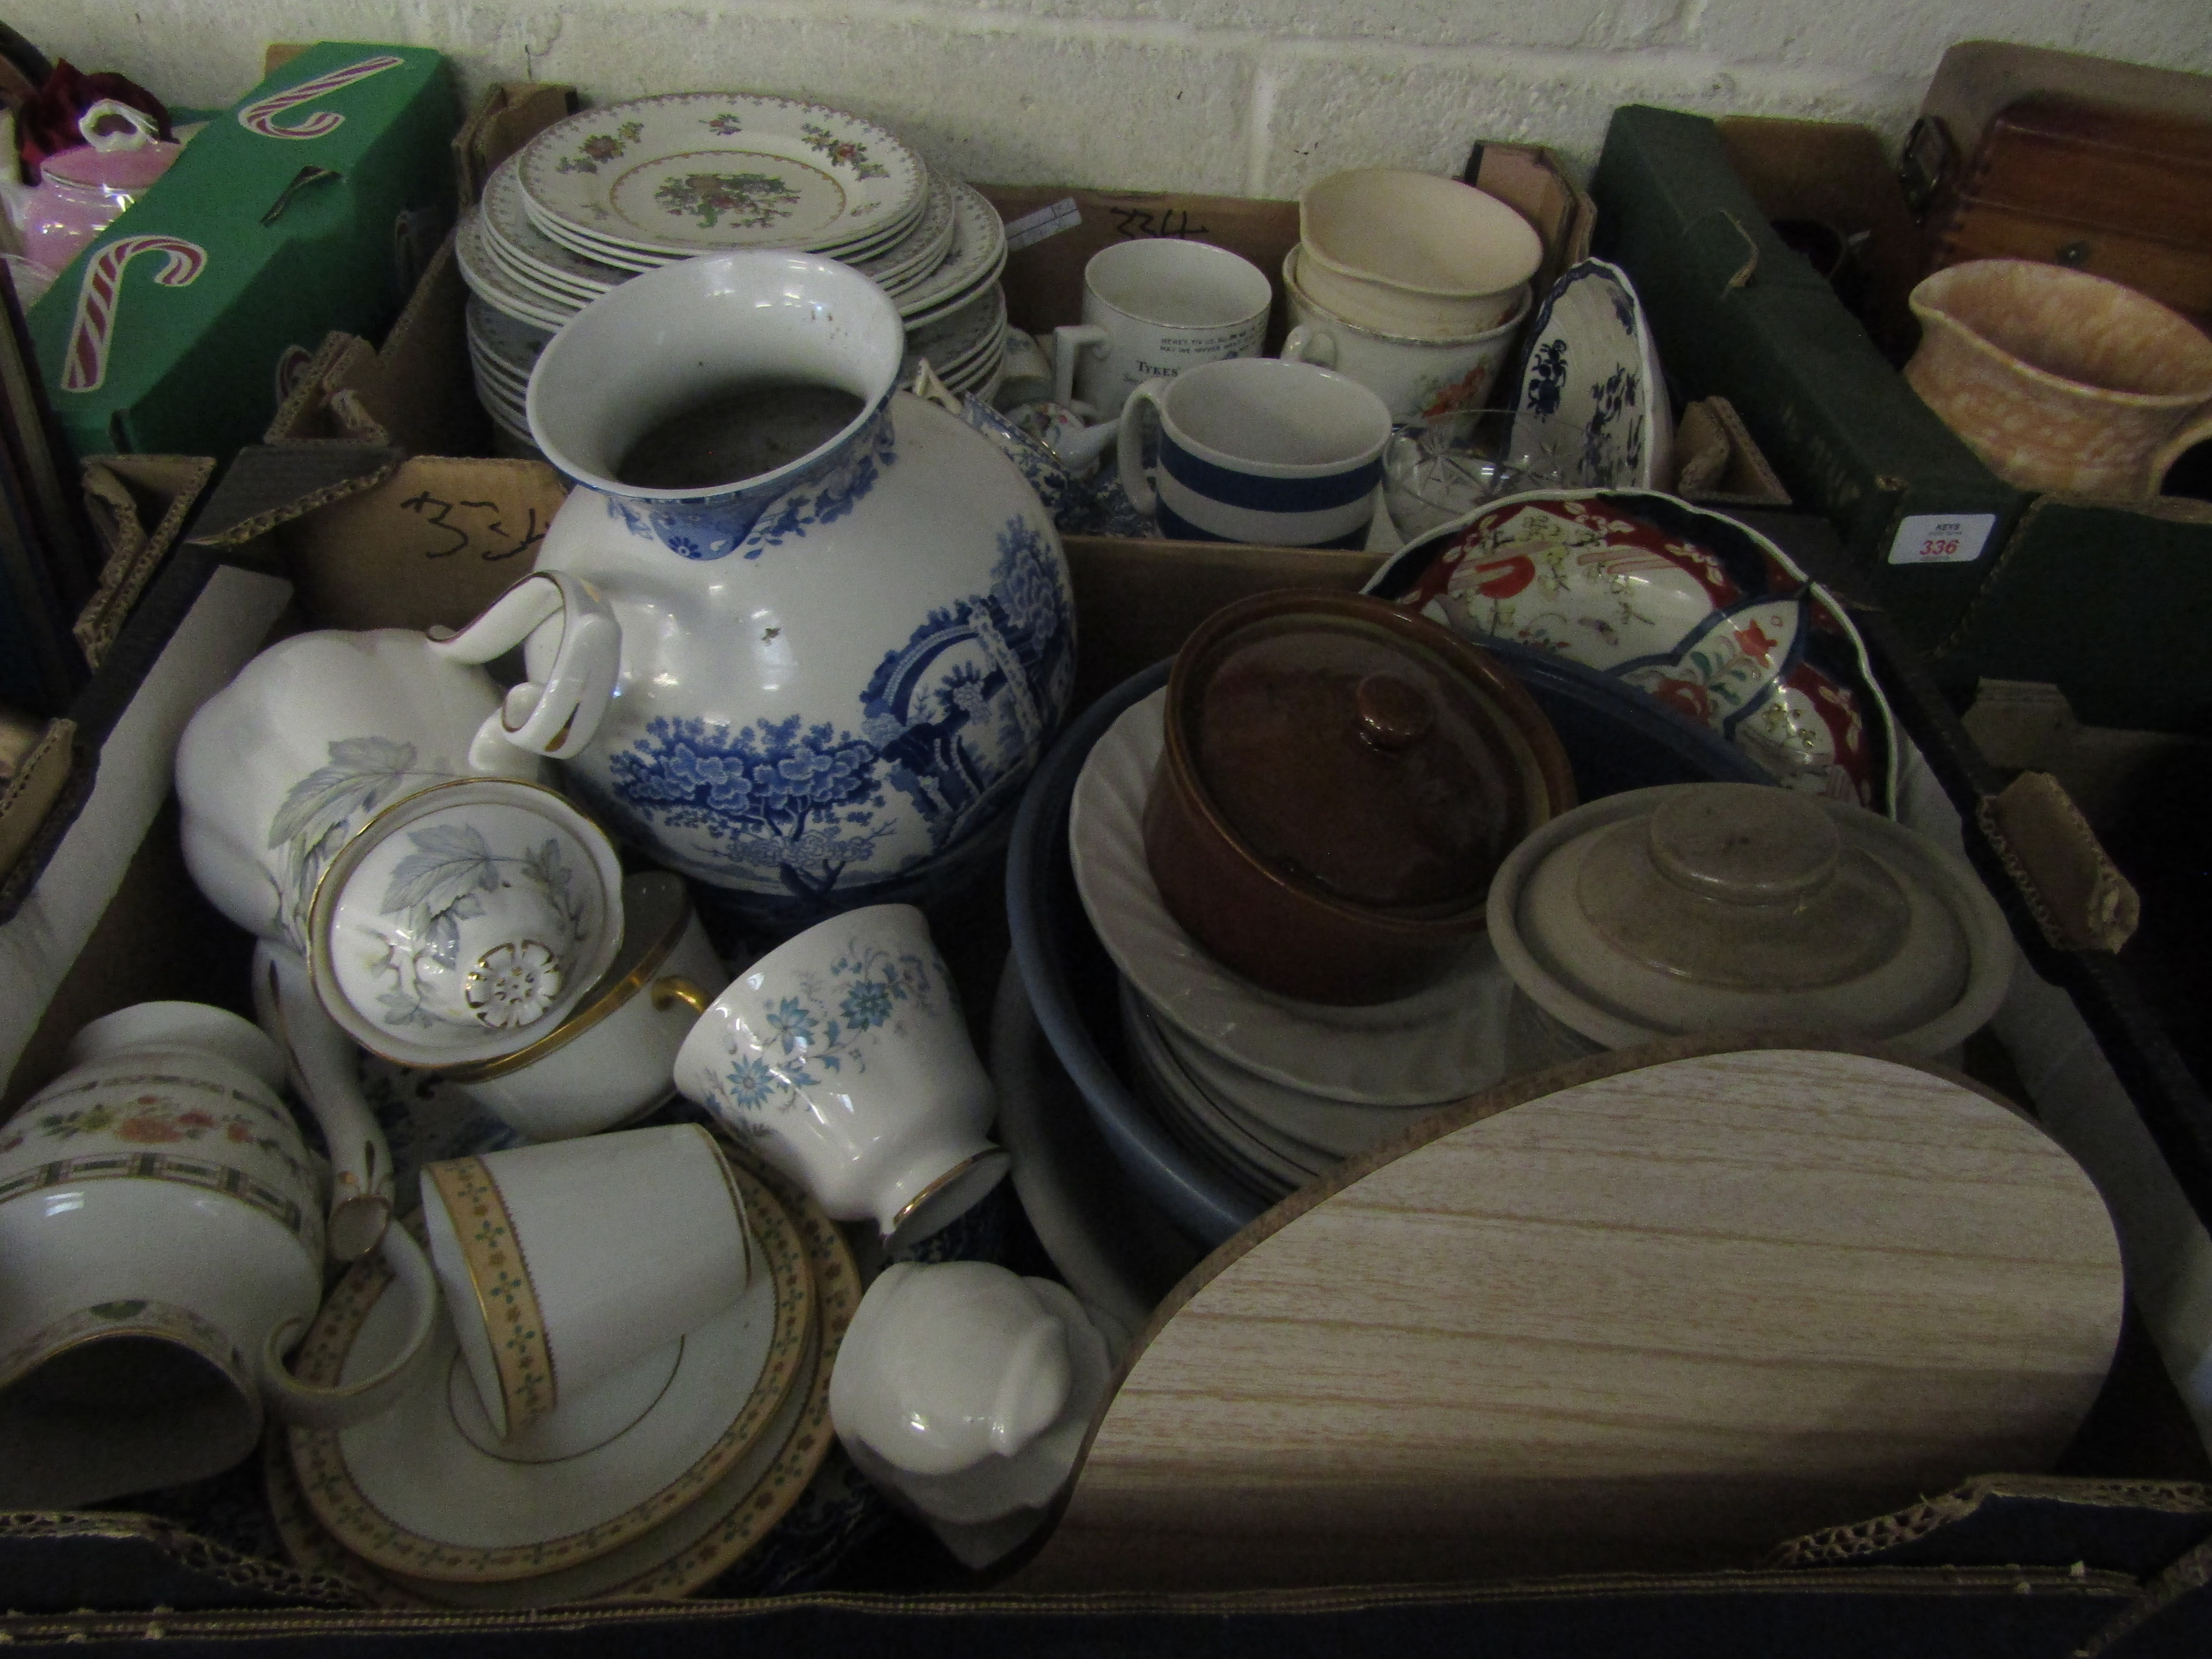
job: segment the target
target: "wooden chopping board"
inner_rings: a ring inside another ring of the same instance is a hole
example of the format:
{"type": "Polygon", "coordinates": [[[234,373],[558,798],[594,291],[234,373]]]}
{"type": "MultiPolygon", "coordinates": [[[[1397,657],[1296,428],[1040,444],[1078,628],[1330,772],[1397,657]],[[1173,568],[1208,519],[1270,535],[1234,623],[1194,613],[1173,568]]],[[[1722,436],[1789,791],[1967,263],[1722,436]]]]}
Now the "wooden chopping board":
{"type": "Polygon", "coordinates": [[[1750,1565],[1790,1535],[1893,1510],[1981,1472],[2043,1470],[2064,1446],[2105,1379],[2123,1312],[2120,1252],[2103,1202],[2079,1167],[2020,1111],[1958,1076],[1870,1054],[1794,1047],[1781,1040],[1677,1039],[1551,1072],[1462,1103],[1288,1200],[1200,1266],[1156,1314],[1104,1410],[1056,1529],[1010,1589],[1224,1589],[1750,1565]]]}

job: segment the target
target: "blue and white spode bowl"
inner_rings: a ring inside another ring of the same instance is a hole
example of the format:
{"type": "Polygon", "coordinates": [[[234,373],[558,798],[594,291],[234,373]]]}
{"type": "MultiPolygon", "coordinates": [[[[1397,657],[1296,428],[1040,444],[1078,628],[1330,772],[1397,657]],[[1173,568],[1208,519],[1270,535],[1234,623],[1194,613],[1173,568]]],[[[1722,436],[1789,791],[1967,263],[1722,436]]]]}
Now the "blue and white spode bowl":
{"type": "MultiPolygon", "coordinates": [[[[531,379],[532,429],[548,458],[579,483],[547,534],[537,565],[580,575],[611,605],[622,629],[620,678],[595,737],[568,763],[570,777],[601,816],[660,863],[724,890],[764,921],[800,921],[908,893],[1007,810],[1057,727],[1074,681],[1074,616],[1058,533],[1033,490],[998,449],[954,416],[894,389],[904,335],[896,307],[876,284],[834,260],[758,251],[696,258],[636,277],[584,309],[547,348],[531,379]],[[799,385],[850,392],[860,408],[848,425],[781,466],[713,487],[647,489],[617,478],[630,446],[672,416],[748,386],[799,385]]],[[[558,630],[550,623],[530,642],[532,678],[551,663],[558,630]]]]}

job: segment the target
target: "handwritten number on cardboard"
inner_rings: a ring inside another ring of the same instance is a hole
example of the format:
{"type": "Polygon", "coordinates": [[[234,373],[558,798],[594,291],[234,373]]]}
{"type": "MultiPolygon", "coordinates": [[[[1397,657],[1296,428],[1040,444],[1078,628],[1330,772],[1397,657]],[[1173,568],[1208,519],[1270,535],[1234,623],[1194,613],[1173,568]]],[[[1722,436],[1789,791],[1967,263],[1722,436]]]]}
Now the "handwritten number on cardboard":
{"type": "Polygon", "coordinates": [[[1202,237],[1211,234],[1207,227],[1193,224],[1188,210],[1158,210],[1126,205],[1109,209],[1115,221],[1116,236],[1126,239],[1202,237]]]}
{"type": "Polygon", "coordinates": [[[510,526],[500,502],[490,501],[444,501],[426,490],[400,503],[450,540],[450,544],[428,550],[424,556],[436,560],[471,553],[484,562],[501,562],[533,550],[546,533],[534,507],[527,507],[520,525],[510,526]]]}

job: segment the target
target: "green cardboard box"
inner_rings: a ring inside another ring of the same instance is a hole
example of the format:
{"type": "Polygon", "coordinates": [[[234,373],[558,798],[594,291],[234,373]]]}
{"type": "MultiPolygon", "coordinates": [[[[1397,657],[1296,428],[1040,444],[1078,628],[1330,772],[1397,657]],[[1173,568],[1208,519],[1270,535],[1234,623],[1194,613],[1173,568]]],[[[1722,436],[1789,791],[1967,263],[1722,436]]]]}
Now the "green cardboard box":
{"type": "Polygon", "coordinates": [[[413,47],[324,42],[294,58],[191,141],[167,173],[78,257],[30,313],[34,346],[66,436],[79,453],[178,452],[224,456],[260,437],[297,371],[332,329],[374,337],[393,319],[453,216],[454,199],[448,143],[459,119],[455,88],[442,54],[413,47]]]}

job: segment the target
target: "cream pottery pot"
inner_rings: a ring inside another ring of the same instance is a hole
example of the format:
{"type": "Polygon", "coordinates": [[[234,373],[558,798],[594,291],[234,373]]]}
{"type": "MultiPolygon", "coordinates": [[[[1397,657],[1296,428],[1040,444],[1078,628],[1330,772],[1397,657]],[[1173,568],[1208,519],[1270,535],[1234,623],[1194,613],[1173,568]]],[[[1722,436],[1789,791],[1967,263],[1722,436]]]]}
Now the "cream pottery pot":
{"type": "MultiPolygon", "coordinates": [[[[542,544],[537,568],[580,576],[611,608],[621,631],[620,675],[593,738],[568,762],[568,775],[605,820],[665,866],[724,890],[763,921],[796,921],[913,892],[1004,817],[1056,726],[1074,680],[1073,609],[1060,539],[1036,494],[1000,451],[956,417],[894,389],[904,337],[896,307],[878,287],[846,266],[803,253],[751,252],[697,258],[635,277],[584,309],[543,353],[527,399],[533,434],[550,460],[579,483],[542,544]],[[826,440],[799,421],[753,428],[757,460],[812,443],[789,460],[723,484],[646,489],[618,478],[633,444],[671,418],[746,386],[839,388],[860,400],[860,413],[826,440]]],[[[527,659],[534,678],[550,665],[562,630],[550,623],[532,637],[527,659]]]]}
{"type": "Polygon", "coordinates": [[[2020,488],[2124,497],[2155,495],[2172,461],[2193,444],[2212,438],[2212,341],[2179,314],[2121,284],[2062,267],[2021,260],[1993,259],[1964,263],[1935,273],[1915,288],[1910,301],[1923,328],[1922,343],[1904,372],[1910,385],[1993,471],[2020,488]]]}
{"type": "Polygon", "coordinates": [[[261,1437],[264,1395],[289,1420],[332,1425],[381,1410],[427,1345],[436,1306],[427,1264],[410,1240],[395,1232],[386,1252],[413,1302],[412,1333],[399,1363],[352,1389],[309,1389],[285,1376],[280,1352],[302,1333],[320,1300],[324,1247],[322,1176],[276,1091],[285,1073],[283,1055],[252,1024],[211,1006],[168,1001],[138,1005],[93,1022],[71,1043],[70,1070],[31,1099],[0,1131],[0,1508],[68,1508],[214,1474],[250,1455],[261,1437]]]}
{"type": "Polygon", "coordinates": [[[1380,333],[1428,339],[1462,338],[1502,325],[1522,301],[1519,292],[1542,262],[1542,241],[1526,219],[1509,204],[1477,189],[1443,176],[1398,169],[1360,169],[1332,175],[1309,187],[1299,198],[1303,283],[1311,299],[1345,320],[1380,333]]]}

